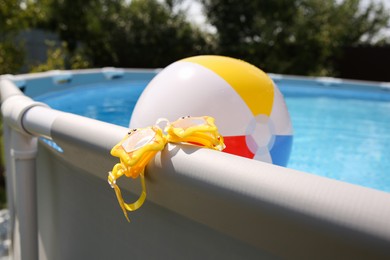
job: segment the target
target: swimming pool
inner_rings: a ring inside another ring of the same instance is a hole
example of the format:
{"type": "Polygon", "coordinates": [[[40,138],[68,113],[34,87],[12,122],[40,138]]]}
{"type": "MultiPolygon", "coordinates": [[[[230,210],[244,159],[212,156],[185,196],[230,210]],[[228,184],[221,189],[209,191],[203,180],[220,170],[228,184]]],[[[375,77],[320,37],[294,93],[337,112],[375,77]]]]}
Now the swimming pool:
{"type": "MultiPolygon", "coordinates": [[[[130,225],[124,220],[111,189],[107,183],[107,173],[117,161],[108,153],[127,131],[128,117],[123,113],[130,113],[134,104],[122,99],[123,95],[118,88],[126,87],[133,90],[126,98],[134,99],[157,72],[156,70],[131,70],[104,68],[91,70],[69,71],[53,71],[45,73],[0,77],[0,93],[2,108],[7,181],[7,194],[10,213],[12,253],[24,259],[90,259],[129,258],[129,251],[135,257],[152,259],[164,256],[173,259],[198,259],[213,256],[223,259],[294,258],[346,258],[389,259],[390,225],[390,193],[266,163],[207,149],[170,145],[154,157],[147,167],[148,198],[142,209],[132,214],[130,225]],[[91,117],[101,119],[96,120],[50,108],[30,98],[49,99],[51,105],[91,117]],[[119,115],[114,125],[101,121],[111,117],[115,112],[119,115]],[[59,145],[55,147],[39,141],[40,137],[50,139],[59,145]],[[66,102],[58,100],[60,96],[67,97],[66,102]],[[91,104],[87,102],[91,95],[95,101],[91,104]]],[[[338,97],[346,99],[344,95],[384,99],[389,88],[332,79],[322,79],[273,75],[274,79],[288,97],[298,92],[301,98],[335,89],[338,97]]],[[[138,183],[127,181],[123,188],[124,195],[134,198],[140,193],[138,183]]]]}
{"type": "MultiPolygon", "coordinates": [[[[288,167],[294,169],[322,176],[384,191],[390,192],[390,112],[390,93],[389,89],[359,82],[342,83],[338,81],[328,82],[312,80],[282,80],[274,78],[283,94],[290,112],[294,128],[294,144],[288,167]]],[[[148,82],[142,81],[115,82],[109,84],[103,83],[84,85],[67,90],[51,93],[35,98],[44,102],[53,108],[72,113],[127,127],[136,102],[148,82]]]]}

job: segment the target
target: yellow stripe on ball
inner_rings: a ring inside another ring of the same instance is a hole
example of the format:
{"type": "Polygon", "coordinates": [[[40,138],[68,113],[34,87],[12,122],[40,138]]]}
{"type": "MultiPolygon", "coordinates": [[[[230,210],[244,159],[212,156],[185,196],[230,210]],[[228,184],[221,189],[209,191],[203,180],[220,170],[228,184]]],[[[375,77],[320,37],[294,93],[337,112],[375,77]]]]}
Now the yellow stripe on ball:
{"type": "Polygon", "coordinates": [[[241,97],[250,109],[254,116],[261,114],[264,114],[270,116],[272,110],[272,106],[274,98],[274,88],[272,80],[261,70],[250,64],[237,59],[226,57],[204,55],[206,56],[199,56],[183,59],[182,61],[192,62],[203,66],[213,71],[226,81],[241,97]],[[253,82],[261,82],[261,84],[257,84],[253,87],[253,82]],[[255,86],[259,91],[253,91],[255,86]]]}

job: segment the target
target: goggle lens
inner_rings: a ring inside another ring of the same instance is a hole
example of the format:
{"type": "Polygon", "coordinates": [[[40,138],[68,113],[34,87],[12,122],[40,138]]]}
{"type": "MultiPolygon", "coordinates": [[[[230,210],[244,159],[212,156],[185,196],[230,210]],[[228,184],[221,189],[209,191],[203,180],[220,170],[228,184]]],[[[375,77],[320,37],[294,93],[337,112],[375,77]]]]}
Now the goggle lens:
{"type": "Polygon", "coordinates": [[[172,123],[172,126],[176,128],[181,128],[184,130],[185,130],[191,127],[198,126],[207,125],[207,121],[203,118],[197,117],[184,117],[186,118],[182,118],[172,123]]]}
{"type": "Polygon", "coordinates": [[[123,149],[128,153],[132,152],[141,148],[153,141],[157,133],[150,128],[145,128],[147,129],[138,130],[134,130],[130,132],[128,137],[122,144],[123,149]]]}

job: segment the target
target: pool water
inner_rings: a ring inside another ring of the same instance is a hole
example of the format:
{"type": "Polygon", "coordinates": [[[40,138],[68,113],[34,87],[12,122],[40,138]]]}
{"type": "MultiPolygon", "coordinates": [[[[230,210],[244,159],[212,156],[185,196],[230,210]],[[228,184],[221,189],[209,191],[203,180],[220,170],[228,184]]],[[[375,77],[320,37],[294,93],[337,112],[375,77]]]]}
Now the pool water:
{"type": "Polygon", "coordinates": [[[101,83],[90,85],[84,85],[67,90],[54,92],[34,98],[47,104],[52,108],[76,114],[122,126],[128,127],[132,112],[139,97],[146,86],[147,82],[140,81],[127,83],[112,81],[108,87],[106,84],[101,83]]]}
{"type": "MultiPolygon", "coordinates": [[[[277,83],[285,97],[294,128],[294,137],[292,153],[287,167],[306,172],[384,191],[390,192],[390,93],[370,91],[335,89],[320,87],[313,88],[290,86],[283,83],[277,83]]],[[[81,115],[107,122],[127,127],[129,122],[132,111],[147,82],[125,82],[111,82],[109,86],[103,84],[85,85],[61,92],[50,93],[35,99],[44,102],[56,109],[81,115]]]]}
{"type": "Polygon", "coordinates": [[[314,173],[331,178],[390,192],[390,112],[390,102],[359,100],[344,100],[325,97],[298,97],[290,98],[286,97],[286,101],[291,114],[295,132],[293,149],[288,167],[314,173]]]}

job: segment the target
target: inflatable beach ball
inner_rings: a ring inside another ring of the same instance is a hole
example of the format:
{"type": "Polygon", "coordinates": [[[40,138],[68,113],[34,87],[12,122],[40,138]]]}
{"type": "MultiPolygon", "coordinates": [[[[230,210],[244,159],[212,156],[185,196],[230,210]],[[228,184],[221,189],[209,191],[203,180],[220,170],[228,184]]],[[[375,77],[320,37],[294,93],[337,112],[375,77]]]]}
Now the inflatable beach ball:
{"type": "Polygon", "coordinates": [[[292,127],[288,111],[282,95],[270,77],[261,70],[246,62],[236,59],[220,56],[196,56],[174,62],[163,70],[148,84],[138,101],[133,112],[130,123],[130,128],[139,128],[155,124],[157,118],[166,118],[172,122],[182,116],[201,116],[205,115],[214,117],[219,131],[224,138],[226,146],[224,152],[262,161],[284,166],[287,164],[292,145],[292,127]]]}

